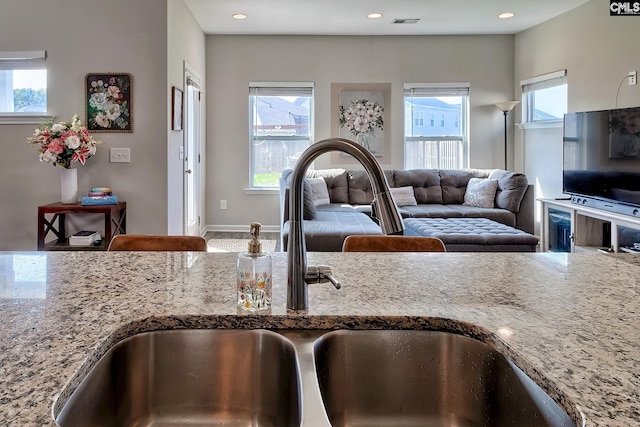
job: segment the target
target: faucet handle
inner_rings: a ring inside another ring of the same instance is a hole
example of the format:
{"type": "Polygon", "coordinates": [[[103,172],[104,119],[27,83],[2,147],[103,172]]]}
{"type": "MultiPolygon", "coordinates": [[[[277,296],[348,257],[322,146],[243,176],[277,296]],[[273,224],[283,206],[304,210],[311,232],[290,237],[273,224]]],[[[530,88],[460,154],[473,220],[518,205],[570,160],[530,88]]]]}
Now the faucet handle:
{"type": "Polygon", "coordinates": [[[339,282],[332,274],[331,268],[328,266],[318,265],[320,266],[308,266],[305,276],[305,281],[307,284],[331,282],[336,289],[340,289],[341,285],[339,282]]]}

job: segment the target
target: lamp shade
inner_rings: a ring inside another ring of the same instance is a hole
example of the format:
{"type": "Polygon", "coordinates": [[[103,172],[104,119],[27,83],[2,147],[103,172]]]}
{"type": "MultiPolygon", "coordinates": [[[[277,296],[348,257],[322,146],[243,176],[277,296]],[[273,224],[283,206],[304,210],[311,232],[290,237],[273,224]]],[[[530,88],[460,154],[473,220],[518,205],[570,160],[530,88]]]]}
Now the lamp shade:
{"type": "Polygon", "coordinates": [[[499,102],[494,104],[498,109],[504,112],[507,112],[512,110],[519,102],[520,101],[505,101],[503,102],[499,102]]]}

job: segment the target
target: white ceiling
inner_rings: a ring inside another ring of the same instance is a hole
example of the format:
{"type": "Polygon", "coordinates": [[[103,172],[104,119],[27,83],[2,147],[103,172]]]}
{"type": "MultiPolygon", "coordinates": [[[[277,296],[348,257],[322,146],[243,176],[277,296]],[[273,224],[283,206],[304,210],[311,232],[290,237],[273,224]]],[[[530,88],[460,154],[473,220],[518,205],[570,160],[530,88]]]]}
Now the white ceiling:
{"type": "Polygon", "coordinates": [[[536,25],[585,3],[590,0],[184,0],[206,34],[278,34],[301,35],[424,35],[447,34],[514,34],[536,25]],[[391,24],[396,18],[420,18],[417,24],[391,24]],[[498,19],[497,15],[503,12],[515,12],[515,17],[508,19],[498,19]],[[379,11],[384,16],[376,20],[368,19],[366,14],[379,11]],[[248,16],[245,20],[232,19],[233,13],[243,13],[248,16]]]}

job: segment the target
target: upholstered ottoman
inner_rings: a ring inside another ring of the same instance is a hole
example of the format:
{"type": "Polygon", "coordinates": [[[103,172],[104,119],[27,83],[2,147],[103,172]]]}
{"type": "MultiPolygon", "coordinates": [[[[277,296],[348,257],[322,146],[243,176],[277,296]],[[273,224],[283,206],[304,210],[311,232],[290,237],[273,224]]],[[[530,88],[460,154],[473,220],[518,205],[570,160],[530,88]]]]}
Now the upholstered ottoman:
{"type": "Polygon", "coordinates": [[[539,238],[518,229],[484,218],[409,218],[404,220],[405,228],[404,235],[415,236],[425,236],[436,237],[442,240],[448,252],[535,252],[539,238]]]}

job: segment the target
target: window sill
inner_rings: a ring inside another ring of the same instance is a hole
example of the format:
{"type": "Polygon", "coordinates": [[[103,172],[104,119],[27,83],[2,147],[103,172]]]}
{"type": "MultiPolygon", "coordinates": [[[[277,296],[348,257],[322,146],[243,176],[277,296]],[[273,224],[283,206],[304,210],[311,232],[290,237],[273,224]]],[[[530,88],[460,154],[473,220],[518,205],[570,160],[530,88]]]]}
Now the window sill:
{"type": "Polygon", "coordinates": [[[266,188],[254,187],[244,188],[244,193],[246,194],[253,195],[260,194],[258,195],[273,194],[278,194],[280,189],[276,188],[266,188]]]}
{"type": "Polygon", "coordinates": [[[0,125],[25,125],[32,124],[41,125],[48,121],[53,121],[54,116],[50,115],[46,113],[35,114],[29,113],[0,113],[0,125]]]}
{"type": "Polygon", "coordinates": [[[533,122],[523,123],[517,123],[516,125],[520,129],[528,130],[529,129],[540,129],[559,128],[563,128],[563,119],[553,120],[533,122]]]}

